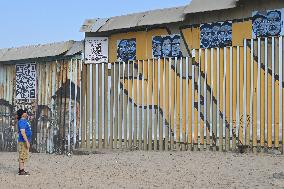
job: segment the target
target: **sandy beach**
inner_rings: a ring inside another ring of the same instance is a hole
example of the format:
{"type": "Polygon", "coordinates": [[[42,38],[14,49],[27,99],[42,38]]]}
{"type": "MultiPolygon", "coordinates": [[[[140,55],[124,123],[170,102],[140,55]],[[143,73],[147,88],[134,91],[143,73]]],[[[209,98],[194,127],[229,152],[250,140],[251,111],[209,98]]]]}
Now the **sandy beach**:
{"type": "Polygon", "coordinates": [[[103,151],[97,154],[85,155],[75,155],[67,156],[65,155],[31,154],[30,161],[27,167],[31,174],[30,176],[21,176],[17,175],[17,153],[0,152],[0,189],[25,188],[33,189],[48,188],[154,188],[284,188],[284,156],[280,156],[265,154],[243,154],[216,152],[155,152],[133,151],[124,152],[120,151],[111,152],[109,151],[103,151]]]}

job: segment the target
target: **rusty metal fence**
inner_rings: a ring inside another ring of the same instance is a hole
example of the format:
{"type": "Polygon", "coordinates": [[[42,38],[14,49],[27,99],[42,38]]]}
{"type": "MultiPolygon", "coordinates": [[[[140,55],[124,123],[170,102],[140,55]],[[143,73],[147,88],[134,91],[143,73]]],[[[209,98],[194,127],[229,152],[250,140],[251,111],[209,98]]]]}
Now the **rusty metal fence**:
{"type": "Polygon", "coordinates": [[[244,40],[244,46],[207,49],[192,49],[192,57],[176,58],[166,58],[109,63],[93,64],[84,64],[80,59],[36,63],[37,77],[37,98],[32,100],[16,100],[15,93],[15,65],[0,64],[0,151],[16,151],[17,131],[15,113],[18,108],[28,108],[33,132],[32,150],[37,152],[58,153],[69,152],[77,148],[90,149],[104,148],[115,149],[166,150],[202,150],[209,149],[221,151],[235,150],[241,147],[246,147],[254,151],[283,151],[283,109],[284,105],[283,96],[283,37],[270,38],[251,40],[244,40]]]}
{"type": "Polygon", "coordinates": [[[254,151],[260,151],[283,150],[283,48],[283,37],[251,40],[244,40],[244,46],[192,50],[192,58],[166,58],[135,61],[84,65],[82,71],[82,84],[81,123],[80,148],[108,148],[113,149],[132,148],[144,150],[200,150],[209,149],[223,151],[235,150],[239,147],[246,147],[254,151]]]}
{"type": "Polygon", "coordinates": [[[71,150],[79,146],[80,111],[81,72],[82,66],[82,61],[79,59],[71,59],[67,60],[61,60],[49,62],[39,62],[33,63],[36,68],[36,99],[17,99],[15,94],[16,86],[16,82],[23,82],[21,81],[16,81],[16,64],[0,64],[0,151],[16,151],[17,147],[17,126],[16,113],[17,109],[22,108],[28,109],[28,113],[32,128],[33,134],[31,151],[38,152],[57,153],[61,154],[71,150]]]}

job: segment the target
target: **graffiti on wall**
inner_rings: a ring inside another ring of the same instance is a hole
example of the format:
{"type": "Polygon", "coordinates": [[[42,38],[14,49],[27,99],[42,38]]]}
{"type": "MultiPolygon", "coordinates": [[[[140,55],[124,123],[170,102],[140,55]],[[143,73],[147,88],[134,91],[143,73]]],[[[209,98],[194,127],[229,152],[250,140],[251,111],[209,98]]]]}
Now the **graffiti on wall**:
{"type": "Polygon", "coordinates": [[[136,39],[122,39],[117,41],[117,57],[118,61],[125,61],[123,62],[131,61],[136,59],[136,39]]]}
{"type": "Polygon", "coordinates": [[[167,35],[163,36],[154,36],[152,39],[152,57],[158,58],[163,57],[181,57],[182,55],[180,47],[180,35],[167,35]]]}
{"type": "Polygon", "coordinates": [[[36,64],[24,64],[20,65],[16,65],[16,99],[35,99],[36,97],[36,64]]]}
{"type": "Polygon", "coordinates": [[[200,48],[209,48],[222,47],[231,46],[232,44],[232,23],[231,21],[228,21],[224,22],[220,22],[209,24],[201,24],[200,29],[200,48]]]}
{"type": "Polygon", "coordinates": [[[260,37],[265,37],[283,35],[284,33],[283,25],[284,15],[284,9],[279,9],[281,10],[273,10],[262,12],[256,12],[258,11],[253,12],[253,24],[252,22],[253,28],[253,38],[260,37]]]}
{"type": "Polygon", "coordinates": [[[97,63],[108,62],[108,38],[104,37],[86,37],[85,42],[85,62],[88,63],[97,63]]]}

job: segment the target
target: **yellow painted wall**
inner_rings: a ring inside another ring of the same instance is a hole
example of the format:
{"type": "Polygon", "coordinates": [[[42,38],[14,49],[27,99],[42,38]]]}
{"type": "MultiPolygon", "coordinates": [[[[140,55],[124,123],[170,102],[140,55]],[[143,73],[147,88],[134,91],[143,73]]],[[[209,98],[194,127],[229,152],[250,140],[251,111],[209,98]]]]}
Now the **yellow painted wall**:
{"type": "Polygon", "coordinates": [[[113,62],[117,61],[117,42],[118,40],[127,39],[131,39],[135,38],[136,40],[136,59],[139,60],[145,60],[149,58],[152,58],[152,37],[155,36],[166,35],[168,34],[166,29],[154,29],[156,30],[145,31],[131,32],[115,34],[110,36],[109,39],[109,62],[113,62]]]}
{"type": "MultiPolygon", "coordinates": [[[[228,147],[228,140],[233,128],[233,147],[239,144],[249,144],[252,139],[252,146],[257,145],[260,138],[260,145],[264,146],[267,140],[269,148],[273,146],[273,140],[275,140],[274,146],[279,148],[279,95],[279,81],[275,81],[274,87],[271,83],[273,77],[268,73],[268,109],[272,110],[271,101],[271,91],[273,86],[275,89],[275,113],[274,117],[275,121],[272,124],[272,115],[270,110],[268,113],[267,127],[264,122],[264,100],[264,92],[265,87],[264,82],[265,71],[263,69],[258,73],[257,61],[255,59],[251,61],[251,55],[249,46],[244,52],[243,39],[250,39],[252,35],[252,24],[250,20],[245,22],[233,23],[233,46],[240,46],[239,51],[239,75],[237,75],[237,47],[232,47],[232,75],[230,75],[230,48],[220,49],[219,66],[219,108],[220,112],[224,117],[219,117],[220,126],[218,131],[223,137],[227,136],[227,141],[224,141],[228,147]],[[256,111],[257,113],[257,77],[260,73],[261,101],[260,107],[261,115],[260,125],[257,124],[256,111]],[[230,120],[230,98],[232,98],[232,116],[233,121],[229,128],[225,129],[222,122],[224,118],[228,123],[230,120]],[[250,101],[253,101],[252,117],[250,117],[250,101]],[[250,95],[251,91],[251,78],[253,81],[253,91],[252,100],[250,95]],[[246,97],[242,95],[246,86],[246,97]],[[256,136],[259,128],[260,134],[259,139],[256,136]],[[231,82],[232,82],[232,97],[230,93],[231,82]],[[253,120],[253,128],[248,124],[253,120]],[[245,53],[246,55],[246,68],[244,64],[245,53]],[[227,78],[223,78],[225,69],[227,78]],[[239,89],[237,89],[237,82],[239,82],[239,89]],[[247,125],[243,125],[245,118],[247,125]],[[250,70],[255,74],[251,76],[250,70]],[[224,50],[227,54],[224,58],[224,50]],[[223,113],[223,107],[227,110],[223,113]],[[243,79],[246,74],[246,80],[243,79]],[[246,104],[243,103],[246,98],[246,104]],[[243,111],[246,106],[246,112],[243,111]],[[236,119],[239,114],[239,120],[236,119]],[[267,128],[267,137],[265,134],[267,128]],[[225,59],[226,61],[226,69],[225,68],[225,59]],[[237,100],[239,106],[237,107],[237,100]]],[[[194,114],[194,121],[190,115],[188,119],[189,122],[187,139],[189,143],[198,143],[205,146],[210,144],[210,139],[204,137],[209,135],[209,129],[204,127],[204,120],[200,119],[200,124],[197,123],[198,117],[198,112],[190,100],[193,96],[195,103],[198,102],[198,94],[204,95],[207,99],[207,108],[210,108],[209,100],[203,92],[199,93],[197,89],[193,90],[191,84],[192,80],[182,80],[182,87],[180,84],[180,77],[173,69],[169,72],[167,65],[165,85],[166,85],[165,104],[163,102],[163,80],[162,75],[165,61],[161,60],[160,65],[161,76],[160,81],[160,99],[159,103],[160,107],[164,113],[166,121],[171,122],[171,129],[174,129],[173,125],[176,124],[175,130],[173,131],[177,141],[184,141],[186,129],[185,114],[185,105],[182,110],[178,109],[174,112],[174,106],[178,107],[182,104],[185,104],[185,96],[179,97],[180,86],[184,92],[186,87],[188,90],[188,104],[190,108],[188,111],[189,115],[194,114]],[[179,118],[182,114],[182,124],[178,120],[175,124],[173,117],[179,118]],[[171,83],[171,95],[167,94],[171,83]],[[174,79],[176,79],[177,85],[175,86],[174,79]],[[169,81],[169,73],[172,77],[169,81]],[[176,88],[176,96],[175,94],[174,88],[176,88]],[[196,137],[200,135],[200,140],[196,137]]],[[[213,98],[217,99],[216,70],[216,49],[213,50],[213,59],[211,60],[212,53],[208,49],[207,64],[207,70],[205,70],[205,50],[200,50],[200,62],[198,58],[199,54],[200,32],[199,28],[187,28],[181,30],[187,44],[190,49],[197,49],[195,52],[197,64],[201,66],[201,72],[207,73],[207,85],[213,89],[213,98]],[[213,75],[210,74],[211,66],[213,69],[213,75]]],[[[117,40],[124,39],[136,38],[137,46],[137,60],[144,60],[152,58],[152,36],[167,35],[166,29],[158,29],[145,32],[131,32],[123,34],[115,34],[110,37],[110,57],[111,61],[116,61],[116,56],[117,40]]],[[[154,63],[155,71],[152,70],[152,62],[150,61],[149,73],[151,77],[147,78],[148,69],[140,67],[140,73],[144,75],[144,84],[145,90],[149,84],[149,88],[148,95],[152,96],[153,91],[151,86],[154,86],[154,105],[158,105],[158,96],[157,92],[158,84],[158,79],[157,62],[154,63]]],[[[137,101],[136,91],[137,79],[133,82],[135,87],[133,96],[135,103],[142,104],[142,99],[137,101]]],[[[262,41],[261,46],[261,62],[264,62],[264,45],[262,41]]],[[[146,103],[147,95],[144,90],[144,104],[153,104],[149,98],[146,103]]],[[[254,41],[254,55],[257,56],[257,43],[254,41]]],[[[275,62],[277,62],[278,53],[275,49],[275,62]]],[[[202,83],[201,88],[203,89],[204,78],[201,78],[202,83]]],[[[219,141],[219,145],[224,145],[223,141],[219,141]]],[[[141,88],[143,81],[138,81],[141,88]]],[[[128,86],[128,82],[124,80],[125,86],[128,86]]],[[[204,113],[203,107],[201,105],[201,113],[204,113]]],[[[196,70],[195,74],[197,74],[198,67],[194,66],[196,70]]],[[[269,57],[272,49],[268,49],[269,57]]],[[[277,39],[275,47],[279,46],[277,39]]],[[[197,83],[198,79],[195,75],[195,80],[197,83]]],[[[130,88],[134,85],[131,81],[130,88]]],[[[209,120],[209,112],[206,119],[209,120]]],[[[212,107],[214,110],[215,103],[212,107]]],[[[272,61],[270,56],[269,61],[272,61]]],[[[168,60],[165,64],[168,65],[168,60]]]]}
{"type": "Polygon", "coordinates": [[[248,39],[252,38],[252,21],[244,21],[246,22],[242,22],[234,23],[232,25],[232,46],[243,46],[243,41],[244,39],[248,39]]]}
{"type": "Polygon", "coordinates": [[[182,31],[180,32],[182,32],[185,39],[186,44],[188,45],[189,49],[199,49],[200,47],[200,29],[199,27],[197,28],[190,28],[182,29],[182,31]]]}

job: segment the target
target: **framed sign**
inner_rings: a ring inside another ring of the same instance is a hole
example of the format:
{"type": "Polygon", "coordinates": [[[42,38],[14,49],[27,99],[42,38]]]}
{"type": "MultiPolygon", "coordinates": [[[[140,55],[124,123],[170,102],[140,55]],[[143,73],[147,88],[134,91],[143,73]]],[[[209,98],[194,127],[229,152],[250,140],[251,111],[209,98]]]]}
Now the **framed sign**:
{"type": "Polygon", "coordinates": [[[36,99],[36,64],[20,64],[16,65],[16,99],[21,100],[36,99]]]}
{"type": "Polygon", "coordinates": [[[85,40],[85,63],[99,63],[108,62],[108,38],[106,37],[86,37],[85,40]]]}

